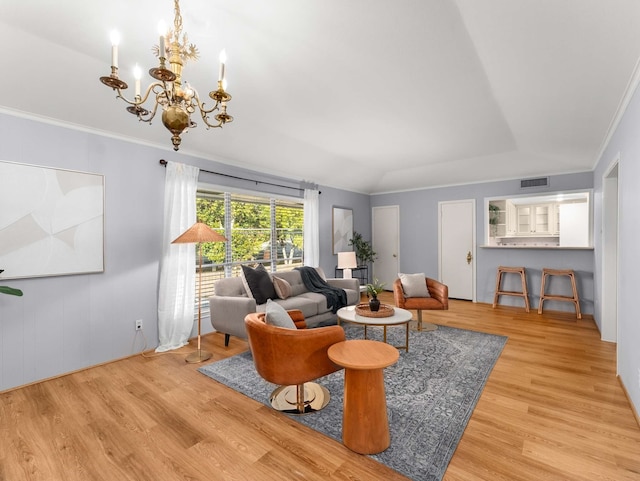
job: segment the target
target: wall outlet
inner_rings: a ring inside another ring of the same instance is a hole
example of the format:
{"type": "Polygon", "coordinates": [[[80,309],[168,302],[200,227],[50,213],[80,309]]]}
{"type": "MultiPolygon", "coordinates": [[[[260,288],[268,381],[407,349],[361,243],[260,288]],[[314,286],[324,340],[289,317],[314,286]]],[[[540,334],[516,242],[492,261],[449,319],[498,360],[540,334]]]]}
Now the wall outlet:
{"type": "Polygon", "coordinates": [[[135,330],[138,331],[142,330],[143,328],[143,321],[140,319],[135,321],[135,330]]]}

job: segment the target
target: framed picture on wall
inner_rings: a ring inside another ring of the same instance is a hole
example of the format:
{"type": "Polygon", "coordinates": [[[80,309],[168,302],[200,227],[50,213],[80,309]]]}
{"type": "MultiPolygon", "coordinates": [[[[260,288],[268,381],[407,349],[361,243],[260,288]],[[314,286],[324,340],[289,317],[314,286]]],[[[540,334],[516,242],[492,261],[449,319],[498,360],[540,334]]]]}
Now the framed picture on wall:
{"type": "Polygon", "coordinates": [[[4,269],[3,279],[37,277],[104,272],[104,175],[0,161],[0,269],[4,269]]]}
{"type": "Polygon", "coordinates": [[[349,208],[333,207],[332,216],[332,236],[333,254],[337,254],[339,252],[352,251],[353,247],[348,244],[353,235],[353,210],[349,208]]]}

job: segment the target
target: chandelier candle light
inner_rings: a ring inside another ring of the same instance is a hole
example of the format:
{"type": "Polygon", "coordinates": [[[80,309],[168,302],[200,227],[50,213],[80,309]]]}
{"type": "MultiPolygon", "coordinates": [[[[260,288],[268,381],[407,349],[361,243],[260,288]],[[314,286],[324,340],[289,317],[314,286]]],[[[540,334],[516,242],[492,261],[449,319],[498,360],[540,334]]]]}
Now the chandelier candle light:
{"type": "Polygon", "coordinates": [[[167,32],[161,23],[160,30],[159,45],[152,47],[159,59],[159,66],[149,70],[149,75],[157,81],[150,84],[143,95],[141,95],[140,82],[141,70],[138,66],[134,69],[135,89],[134,100],[129,100],[123,96],[122,91],[127,89],[128,85],[118,77],[118,53],[119,35],[114,31],[111,36],[112,47],[111,56],[111,75],[100,77],[100,81],[117,92],[117,96],[129,105],[125,110],[137,116],[140,121],[149,122],[155,117],[159,104],[162,108],[162,123],[172,134],[173,150],[178,151],[181,141],[180,135],[190,128],[198,126],[191,118],[191,114],[198,110],[203,121],[208,128],[221,128],[225,124],[233,121],[233,117],[227,114],[227,103],[231,100],[231,96],[225,90],[226,85],[225,70],[226,54],[224,50],[220,53],[220,64],[217,90],[210,91],[209,96],[216,103],[210,108],[205,107],[198,94],[187,82],[182,82],[182,70],[188,60],[196,61],[198,57],[198,51],[195,45],[188,43],[187,33],[182,34],[182,18],[180,13],[179,0],[174,0],[174,27],[167,32]],[[150,96],[153,104],[148,111],[144,106],[150,96]],[[214,123],[208,116],[217,111],[214,123]],[[165,65],[168,59],[169,68],[165,65]]]}

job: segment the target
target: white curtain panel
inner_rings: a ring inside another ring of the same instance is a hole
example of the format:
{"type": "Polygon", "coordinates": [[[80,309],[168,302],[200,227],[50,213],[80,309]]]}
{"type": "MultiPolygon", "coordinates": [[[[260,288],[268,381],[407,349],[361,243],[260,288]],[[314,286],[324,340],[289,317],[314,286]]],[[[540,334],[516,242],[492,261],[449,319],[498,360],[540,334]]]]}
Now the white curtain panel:
{"type": "Polygon", "coordinates": [[[195,276],[195,244],[171,244],[171,242],[196,222],[196,194],[199,169],[195,167],[168,161],[166,168],[164,210],[163,251],[160,266],[160,276],[158,300],[158,323],[159,345],[155,352],[162,352],[179,348],[187,344],[194,322],[195,276]]]}
{"type": "Polygon", "coordinates": [[[319,190],[305,189],[304,194],[304,224],[303,228],[304,242],[303,261],[306,266],[318,267],[319,263],[319,190]]]}

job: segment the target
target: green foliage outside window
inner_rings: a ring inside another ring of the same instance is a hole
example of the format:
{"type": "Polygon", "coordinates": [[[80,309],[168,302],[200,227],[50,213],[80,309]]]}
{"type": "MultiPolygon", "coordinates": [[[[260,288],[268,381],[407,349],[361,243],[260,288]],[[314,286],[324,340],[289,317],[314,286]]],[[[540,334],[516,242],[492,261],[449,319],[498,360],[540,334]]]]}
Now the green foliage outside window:
{"type": "Polygon", "coordinates": [[[276,219],[276,245],[278,246],[277,253],[279,259],[286,264],[290,264],[294,258],[298,258],[302,256],[303,246],[303,211],[302,206],[276,205],[275,213],[276,219]]]}
{"type": "MultiPolygon", "coordinates": [[[[196,214],[199,221],[203,222],[221,234],[226,236],[224,229],[224,200],[221,198],[210,199],[197,197],[196,202],[196,214]]],[[[209,259],[215,263],[223,263],[225,259],[225,243],[220,242],[218,243],[206,243],[201,246],[203,256],[209,259]]]]}
{"type": "MultiPolygon", "coordinates": [[[[231,233],[225,232],[224,198],[222,194],[199,195],[196,201],[197,218],[231,240],[232,262],[238,262],[271,260],[271,214],[269,200],[265,198],[240,197],[231,201],[231,233]]],[[[290,264],[293,258],[302,257],[303,241],[303,213],[302,204],[298,204],[276,201],[275,212],[275,231],[276,255],[279,263],[290,264]]],[[[203,256],[215,264],[225,264],[225,243],[209,243],[202,245],[203,256]]]]}

